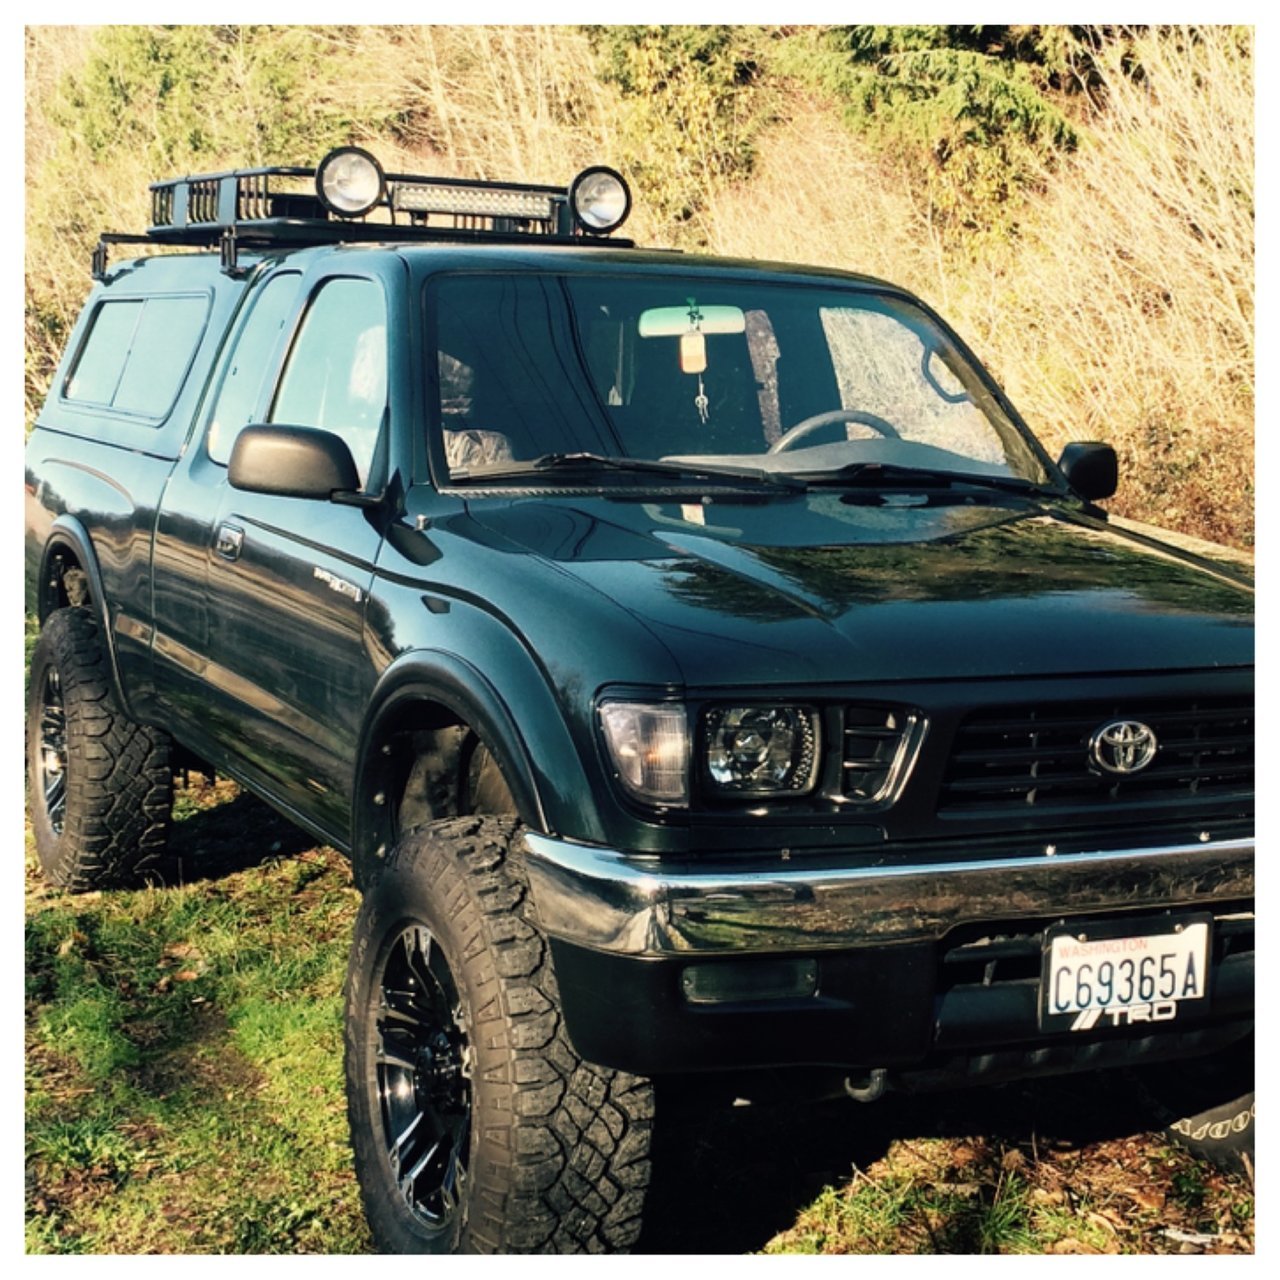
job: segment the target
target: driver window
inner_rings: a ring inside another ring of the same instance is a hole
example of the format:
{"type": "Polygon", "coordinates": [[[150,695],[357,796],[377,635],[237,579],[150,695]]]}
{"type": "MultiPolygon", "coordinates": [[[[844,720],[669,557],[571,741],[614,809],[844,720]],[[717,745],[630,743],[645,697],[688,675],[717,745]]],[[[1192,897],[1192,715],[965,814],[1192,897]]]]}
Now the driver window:
{"type": "Polygon", "coordinates": [[[387,414],[387,356],[385,303],[381,286],[372,279],[342,278],[325,282],[313,298],[285,366],[269,421],[276,423],[324,429],[341,437],[352,450],[362,487],[366,486],[378,439],[387,414]]]}

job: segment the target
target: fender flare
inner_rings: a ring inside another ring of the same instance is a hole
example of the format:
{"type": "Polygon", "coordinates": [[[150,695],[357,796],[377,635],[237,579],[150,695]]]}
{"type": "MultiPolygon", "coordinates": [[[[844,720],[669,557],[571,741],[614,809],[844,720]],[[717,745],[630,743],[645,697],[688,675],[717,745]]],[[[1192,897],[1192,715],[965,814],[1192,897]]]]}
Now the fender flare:
{"type": "Polygon", "coordinates": [[[36,600],[38,618],[42,626],[55,605],[51,595],[51,562],[60,549],[70,550],[86,575],[90,607],[97,621],[107,653],[109,673],[113,695],[128,714],[129,705],[124,695],[118,668],[115,641],[100,568],[91,538],[82,522],[74,516],[64,513],[55,519],[42,552],[36,600]]]}
{"type": "Polygon", "coordinates": [[[375,864],[380,812],[372,797],[376,789],[370,782],[379,768],[375,753],[383,728],[411,703],[430,702],[443,706],[472,728],[494,757],[512,793],[520,819],[533,830],[550,832],[528,745],[505,701],[490,681],[470,662],[445,650],[414,649],[402,654],[383,672],[372,695],[358,745],[353,780],[351,848],[358,883],[369,883],[365,876],[375,864]]]}

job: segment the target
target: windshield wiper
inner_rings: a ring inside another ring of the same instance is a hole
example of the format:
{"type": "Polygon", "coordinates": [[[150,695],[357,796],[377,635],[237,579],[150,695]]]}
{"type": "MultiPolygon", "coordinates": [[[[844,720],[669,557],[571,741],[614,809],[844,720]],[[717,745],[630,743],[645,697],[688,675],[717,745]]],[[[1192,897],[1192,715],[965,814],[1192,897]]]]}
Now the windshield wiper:
{"type": "Polygon", "coordinates": [[[896,488],[905,487],[966,487],[987,488],[1017,493],[1050,496],[1064,496],[1060,490],[1017,477],[953,471],[937,468],[918,467],[878,462],[855,462],[839,468],[815,472],[793,472],[789,474],[811,486],[819,485],[896,488]]]}
{"type": "Polygon", "coordinates": [[[524,462],[475,470],[459,467],[451,472],[451,479],[475,482],[521,478],[553,472],[590,472],[603,470],[644,474],[657,474],[692,479],[708,479],[744,481],[801,492],[807,487],[804,481],[791,476],[772,473],[763,469],[673,462],[606,455],[589,452],[552,452],[524,462]]]}

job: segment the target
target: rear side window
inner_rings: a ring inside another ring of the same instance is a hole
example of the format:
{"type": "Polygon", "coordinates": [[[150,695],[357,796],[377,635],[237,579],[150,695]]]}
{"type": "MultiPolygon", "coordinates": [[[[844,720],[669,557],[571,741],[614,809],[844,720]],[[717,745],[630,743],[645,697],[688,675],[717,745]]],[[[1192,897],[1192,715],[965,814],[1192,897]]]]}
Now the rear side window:
{"type": "Polygon", "coordinates": [[[62,392],[67,401],[108,408],[121,413],[159,421],[169,413],[185,378],[205,323],[209,303],[205,295],[109,300],[100,305],[62,392]]]}

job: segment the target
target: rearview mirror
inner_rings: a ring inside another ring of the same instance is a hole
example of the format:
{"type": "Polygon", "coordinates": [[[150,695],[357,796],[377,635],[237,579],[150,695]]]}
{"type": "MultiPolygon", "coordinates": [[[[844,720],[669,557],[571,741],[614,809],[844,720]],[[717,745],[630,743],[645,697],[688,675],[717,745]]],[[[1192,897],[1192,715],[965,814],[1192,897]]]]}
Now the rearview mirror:
{"type": "Polygon", "coordinates": [[[339,436],[324,430],[291,426],[258,424],[245,427],[237,437],[229,461],[229,484],[239,490],[293,497],[330,500],[336,492],[354,492],[360,488],[359,475],[349,447],[339,436]]]}
{"type": "Polygon", "coordinates": [[[1111,497],[1116,491],[1118,483],[1118,462],[1114,447],[1098,442],[1073,442],[1065,446],[1057,463],[1073,490],[1086,500],[1095,501],[1111,497]]]}
{"type": "Polygon", "coordinates": [[[740,308],[732,306],[699,306],[691,300],[686,306],[651,308],[641,313],[638,325],[639,336],[643,338],[680,336],[690,332],[698,331],[704,334],[726,334],[745,332],[745,316],[740,308]]]}

